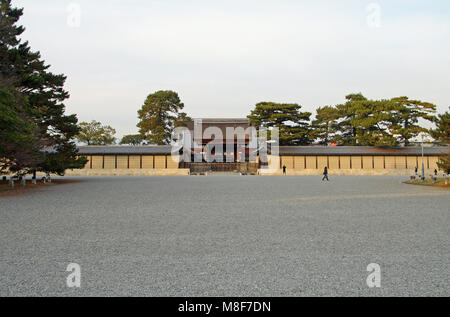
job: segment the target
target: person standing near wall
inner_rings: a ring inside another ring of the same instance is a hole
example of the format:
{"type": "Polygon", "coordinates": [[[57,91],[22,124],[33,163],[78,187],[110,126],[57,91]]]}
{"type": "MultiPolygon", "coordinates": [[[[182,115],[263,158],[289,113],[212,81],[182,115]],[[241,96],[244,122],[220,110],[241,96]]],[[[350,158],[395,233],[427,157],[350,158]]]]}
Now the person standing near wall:
{"type": "Polygon", "coordinates": [[[324,170],[324,174],[323,172],[324,177],[323,177],[322,181],[326,180],[329,181],[328,174],[328,167],[325,167],[324,170]]]}
{"type": "Polygon", "coordinates": [[[283,175],[286,176],[287,174],[287,168],[284,164],[283,169],[283,175]]]}

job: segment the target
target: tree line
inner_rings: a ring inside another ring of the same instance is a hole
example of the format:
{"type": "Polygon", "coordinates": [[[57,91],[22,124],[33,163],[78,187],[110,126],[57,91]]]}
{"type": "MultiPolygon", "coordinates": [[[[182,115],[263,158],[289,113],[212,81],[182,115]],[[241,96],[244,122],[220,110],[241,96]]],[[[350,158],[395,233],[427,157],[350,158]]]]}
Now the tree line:
{"type": "MultiPolygon", "coordinates": [[[[302,111],[302,106],[296,103],[261,102],[256,104],[248,117],[253,126],[270,130],[275,127],[279,129],[280,145],[285,146],[329,145],[344,146],[411,146],[416,139],[422,134],[432,136],[438,145],[448,145],[449,112],[436,116],[436,105],[429,102],[411,99],[407,97],[398,97],[389,99],[371,100],[359,93],[346,96],[345,103],[332,106],[319,107],[314,118],[312,113],[302,111]],[[429,126],[434,124],[436,128],[429,129],[424,126],[427,122],[429,126]]],[[[138,113],[138,122],[139,134],[125,136],[119,144],[140,145],[146,144],[163,145],[169,145],[174,128],[185,125],[187,120],[192,120],[183,111],[184,105],[175,91],[159,91],[148,96],[138,113]]],[[[98,139],[97,145],[106,145],[105,140],[110,140],[112,145],[112,138],[104,136],[98,139]]],[[[90,144],[88,138],[79,138],[80,141],[90,144]]],[[[94,121],[93,125],[97,125],[98,131],[105,129],[94,121]]],[[[448,169],[448,161],[443,163],[442,169],[448,169]]],[[[82,131],[89,131],[83,127],[82,131]]]]}
{"type": "MultiPolygon", "coordinates": [[[[276,127],[280,130],[280,146],[304,146],[313,144],[324,145],[357,146],[411,146],[413,140],[418,138],[422,134],[427,134],[435,138],[437,144],[448,144],[440,136],[448,125],[448,113],[436,116],[436,105],[428,102],[401,97],[379,100],[370,100],[359,93],[346,96],[346,102],[338,105],[319,107],[314,118],[311,112],[303,112],[301,105],[294,103],[261,102],[256,104],[248,117],[253,126],[270,129],[276,127]],[[441,128],[435,129],[430,129],[423,126],[427,122],[441,128]]],[[[138,114],[139,122],[137,126],[140,134],[124,136],[120,144],[139,145],[144,143],[158,145],[170,145],[172,132],[176,127],[185,125],[186,121],[191,120],[182,110],[184,106],[176,92],[170,91],[159,91],[148,96],[138,114]]],[[[115,143],[116,139],[112,135],[116,131],[108,126],[103,126],[98,122],[94,121],[89,124],[81,123],[82,132],[78,137],[78,141],[91,145],[106,145],[115,143]]]]}
{"type": "MultiPolygon", "coordinates": [[[[318,107],[314,120],[311,112],[302,112],[300,104],[292,104],[269,102],[259,102],[248,117],[254,126],[268,128],[278,127],[280,135],[280,146],[304,146],[313,144],[343,146],[411,146],[413,140],[417,139],[421,134],[433,137],[436,145],[450,145],[449,131],[450,125],[450,116],[449,111],[436,116],[436,104],[419,100],[412,100],[407,97],[398,97],[390,99],[370,100],[359,93],[346,96],[345,103],[332,106],[318,107]],[[429,129],[423,126],[427,122],[437,127],[429,129]]],[[[438,164],[439,168],[447,173],[450,173],[450,155],[441,158],[438,164]]]]}
{"type": "MultiPolygon", "coordinates": [[[[140,129],[138,134],[126,135],[122,138],[119,144],[124,145],[165,145],[170,144],[173,132],[176,127],[184,126],[191,118],[185,113],[180,111],[185,108],[177,92],[171,91],[158,91],[151,94],[147,97],[138,113],[139,122],[136,126],[140,129]]],[[[99,122],[93,121],[89,123],[85,122],[80,124],[81,131],[76,137],[79,142],[89,145],[109,145],[116,144],[117,140],[114,136],[116,132],[113,128],[107,125],[103,125],[99,122]]]]}
{"type": "Polygon", "coordinates": [[[315,143],[323,145],[335,144],[345,146],[396,146],[400,145],[409,146],[412,140],[422,133],[430,133],[430,130],[421,125],[425,122],[436,122],[436,105],[418,100],[411,100],[407,97],[378,100],[370,100],[359,93],[346,96],[346,102],[339,105],[319,107],[313,120],[311,112],[301,112],[301,106],[297,104],[283,104],[271,102],[258,103],[255,108],[248,117],[253,125],[267,127],[278,127],[280,131],[280,145],[310,145],[315,143]]]}

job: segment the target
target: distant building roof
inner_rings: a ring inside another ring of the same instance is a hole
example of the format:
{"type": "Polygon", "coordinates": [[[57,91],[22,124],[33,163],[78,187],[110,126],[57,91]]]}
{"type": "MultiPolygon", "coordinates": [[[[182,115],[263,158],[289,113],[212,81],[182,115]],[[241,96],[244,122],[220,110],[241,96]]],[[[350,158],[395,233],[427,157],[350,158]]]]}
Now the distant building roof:
{"type": "MultiPolygon", "coordinates": [[[[236,135],[227,135],[227,129],[231,128],[234,129],[238,129],[242,128],[245,130],[250,127],[250,120],[243,118],[216,118],[218,119],[210,118],[206,118],[204,119],[195,119],[186,123],[186,127],[192,132],[196,128],[196,124],[200,124],[201,120],[201,136],[205,135],[205,131],[211,128],[217,128],[222,132],[223,139],[228,140],[234,140],[236,135]]],[[[205,141],[209,141],[209,138],[206,138],[205,141]]],[[[214,138],[219,138],[216,134],[214,138]]],[[[246,137],[248,138],[249,136],[247,133],[246,137]]]]}
{"type": "Polygon", "coordinates": [[[209,123],[207,124],[216,123],[221,123],[240,124],[247,124],[251,121],[249,119],[245,118],[196,118],[191,121],[200,120],[204,123],[209,123]]]}
{"type": "Polygon", "coordinates": [[[80,155],[171,155],[172,146],[81,146],[78,147],[80,155]]]}
{"type": "MultiPolygon", "coordinates": [[[[421,147],[376,147],[354,146],[333,146],[329,147],[323,146],[287,146],[279,148],[280,155],[291,156],[325,155],[328,156],[355,156],[362,155],[385,156],[394,156],[398,155],[415,156],[421,155],[422,153],[421,147]]],[[[437,156],[450,153],[450,147],[424,147],[424,154],[428,156],[436,155],[437,156]]]]}
{"type": "MultiPolygon", "coordinates": [[[[421,147],[360,147],[344,146],[340,147],[310,146],[286,146],[280,148],[280,155],[287,156],[312,156],[316,155],[321,156],[356,156],[363,155],[386,156],[404,156],[421,156],[421,147]]],[[[79,155],[171,155],[172,146],[79,146],[79,155]]],[[[424,147],[424,154],[428,156],[438,156],[450,154],[450,147],[424,147]]]]}

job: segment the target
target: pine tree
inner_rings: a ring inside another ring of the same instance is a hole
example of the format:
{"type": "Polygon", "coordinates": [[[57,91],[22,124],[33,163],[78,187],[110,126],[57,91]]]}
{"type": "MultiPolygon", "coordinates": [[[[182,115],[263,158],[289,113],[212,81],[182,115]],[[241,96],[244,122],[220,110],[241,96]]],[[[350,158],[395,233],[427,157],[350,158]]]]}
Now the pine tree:
{"type": "Polygon", "coordinates": [[[30,168],[37,168],[37,164],[41,157],[39,150],[43,144],[41,141],[39,131],[37,126],[22,110],[21,105],[26,101],[12,88],[3,88],[0,88],[0,174],[8,174],[12,171],[25,171],[30,168]]]}
{"type": "MultiPolygon", "coordinates": [[[[450,112],[445,113],[435,118],[435,123],[437,127],[436,129],[430,131],[430,134],[441,144],[446,146],[450,146],[450,112]]],[[[446,155],[441,157],[438,163],[439,168],[444,171],[448,174],[450,173],[450,155],[446,155]]]]}
{"type": "Polygon", "coordinates": [[[122,139],[120,143],[122,145],[130,145],[137,146],[142,145],[145,141],[145,137],[140,134],[135,134],[137,135],[125,135],[122,139]]]}
{"type": "Polygon", "coordinates": [[[248,117],[252,125],[256,127],[269,129],[275,127],[279,128],[280,145],[285,146],[306,145],[311,144],[311,133],[310,118],[312,114],[308,112],[301,112],[301,106],[297,104],[283,104],[271,102],[263,102],[256,104],[255,108],[248,117]]]}
{"type": "Polygon", "coordinates": [[[101,123],[94,120],[95,121],[89,122],[91,123],[83,122],[79,124],[80,129],[80,133],[76,137],[77,140],[88,145],[110,145],[115,143],[116,139],[114,136],[116,134],[116,130],[109,126],[103,126],[101,123]]]}
{"type": "Polygon", "coordinates": [[[352,94],[345,97],[347,101],[345,104],[337,105],[336,109],[339,114],[339,118],[337,128],[339,132],[338,136],[335,139],[342,145],[354,146],[357,145],[357,127],[353,125],[353,121],[356,115],[353,111],[356,103],[366,102],[368,100],[361,94],[352,94]]]}
{"type": "Polygon", "coordinates": [[[346,96],[347,103],[336,106],[340,119],[338,124],[339,134],[336,138],[342,145],[361,146],[393,146],[397,144],[397,140],[389,131],[391,124],[392,112],[396,107],[395,103],[388,100],[369,100],[361,94],[354,94],[346,96]]]}
{"type": "Polygon", "coordinates": [[[397,106],[392,115],[392,122],[391,133],[398,136],[399,141],[406,146],[410,146],[410,140],[416,137],[421,133],[429,131],[427,129],[419,125],[419,120],[422,119],[431,122],[435,119],[436,107],[434,104],[417,100],[411,100],[407,97],[399,97],[391,99],[397,106]]]}
{"type": "Polygon", "coordinates": [[[339,113],[335,107],[327,106],[318,108],[315,121],[313,121],[312,126],[313,130],[312,134],[314,139],[319,140],[319,144],[325,145],[329,145],[331,142],[335,141],[337,129],[337,122],[339,117],[339,113]]]}
{"type": "Polygon", "coordinates": [[[144,135],[150,144],[163,145],[170,144],[173,131],[175,127],[183,124],[183,122],[189,119],[185,113],[180,113],[184,106],[176,92],[170,91],[158,91],[148,96],[138,114],[140,121],[137,126],[140,130],[140,134],[144,135]]]}
{"type": "Polygon", "coordinates": [[[21,171],[27,172],[33,169],[61,174],[67,169],[79,168],[83,167],[86,161],[84,158],[77,158],[77,150],[72,138],[79,133],[76,115],[65,115],[65,106],[63,102],[70,96],[64,89],[64,84],[66,79],[65,75],[56,75],[48,71],[49,67],[42,59],[39,52],[33,52],[29,46],[28,42],[21,42],[19,36],[24,32],[24,28],[16,25],[23,13],[23,9],[11,8],[11,0],[0,0],[0,51],[1,63],[0,68],[1,78],[6,78],[10,86],[20,95],[23,102],[20,107],[23,116],[32,121],[37,127],[41,146],[36,147],[33,157],[37,158],[36,162],[21,171]]]}

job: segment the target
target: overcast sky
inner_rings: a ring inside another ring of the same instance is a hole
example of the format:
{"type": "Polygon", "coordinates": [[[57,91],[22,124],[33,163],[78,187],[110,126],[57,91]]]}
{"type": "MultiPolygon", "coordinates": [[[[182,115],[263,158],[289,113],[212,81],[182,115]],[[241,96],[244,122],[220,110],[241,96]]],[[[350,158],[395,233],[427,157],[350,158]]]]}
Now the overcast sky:
{"type": "Polygon", "coordinates": [[[67,1],[63,0],[13,0],[13,5],[26,8],[21,22],[26,28],[23,38],[30,41],[32,48],[41,52],[53,72],[67,74],[67,87],[72,97],[67,103],[67,113],[76,113],[81,121],[97,120],[116,128],[119,136],[137,132],[137,113],[148,94],[160,90],[173,90],[179,93],[188,114],[193,117],[246,117],[258,101],[293,102],[303,105],[304,109],[312,112],[320,106],[342,103],[346,94],[360,92],[370,98],[387,98],[404,95],[436,103],[441,113],[450,107],[450,0],[391,0],[375,1],[353,0],[202,0],[94,0],[67,1]]]}

